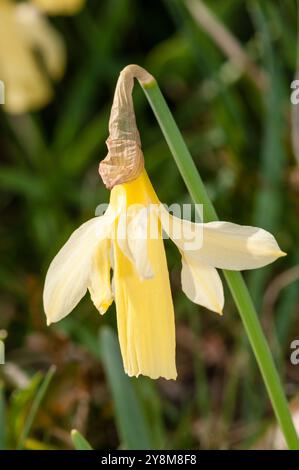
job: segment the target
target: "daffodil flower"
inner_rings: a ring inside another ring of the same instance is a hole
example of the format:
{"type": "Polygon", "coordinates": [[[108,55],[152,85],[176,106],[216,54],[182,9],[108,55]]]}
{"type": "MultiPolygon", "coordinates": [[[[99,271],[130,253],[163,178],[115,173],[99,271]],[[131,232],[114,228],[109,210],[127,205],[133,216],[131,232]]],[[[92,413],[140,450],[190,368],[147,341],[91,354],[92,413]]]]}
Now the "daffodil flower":
{"type": "Polygon", "coordinates": [[[147,80],[147,76],[141,68],[125,68],[120,76],[117,86],[109,124],[108,155],[100,164],[100,173],[107,187],[111,188],[110,204],[104,215],[91,219],[75,231],[51,263],[46,278],[44,292],[44,305],[48,324],[59,321],[71,312],[88,290],[95,306],[101,314],[105,313],[113,301],[116,305],[118,332],[124,368],[129,376],[145,375],[154,379],[161,377],[174,380],[177,375],[175,359],[175,333],[174,312],[167,265],[163,241],[163,231],[167,233],[177,246],[182,256],[181,287],[191,301],[221,314],[224,303],[223,287],[217,268],[233,270],[251,269],[265,266],[284,254],[271,234],[262,229],[225,222],[195,223],[171,215],[160,202],[144,168],[139,136],[136,125],[132,100],[133,77],[137,75],[140,80],[147,80]],[[198,243],[190,243],[190,233],[195,239],[198,243]]]}
{"type": "Polygon", "coordinates": [[[82,8],[85,3],[85,0],[31,0],[33,4],[35,4],[42,11],[49,14],[58,15],[69,15],[73,14],[77,12],[82,8]]]}
{"type": "Polygon", "coordinates": [[[5,101],[4,108],[7,112],[18,114],[39,108],[47,104],[53,96],[51,79],[57,80],[62,76],[65,65],[65,50],[63,41],[60,36],[34,6],[23,2],[18,4],[10,0],[0,0],[0,78],[5,86],[5,101]],[[42,66],[39,62],[36,52],[38,51],[42,66]]]}

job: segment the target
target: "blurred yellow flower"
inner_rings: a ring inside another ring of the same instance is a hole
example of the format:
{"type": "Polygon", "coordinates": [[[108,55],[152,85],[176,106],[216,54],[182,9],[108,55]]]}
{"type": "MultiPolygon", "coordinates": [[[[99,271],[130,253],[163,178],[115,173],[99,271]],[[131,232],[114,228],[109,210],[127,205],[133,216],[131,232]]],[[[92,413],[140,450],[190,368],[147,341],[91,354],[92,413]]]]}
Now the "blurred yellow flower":
{"type": "Polygon", "coordinates": [[[273,236],[265,230],[226,222],[195,223],[171,216],[159,201],[144,169],[139,176],[132,181],[114,186],[111,192],[110,204],[104,216],[93,218],[76,230],[51,263],[46,277],[44,291],[44,306],[48,324],[59,321],[72,311],[88,289],[94,304],[101,314],[105,313],[114,300],[116,304],[118,331],[125,372],[131,376],[146,375],[154,379],[161,377],[174,380],[177,375],[175,361],[175,331],[173,306],[168,271],[162,237],[162,228],[176,244],[182,254],[182,270],[181,279],[183,292],[194,302],[222,314],[224,299],[222,282],[216,268],[236,270],[251,269],[267,265],[284,254],[279,248],[273,236]],[[192,243],[192,234],[194,239],[201,242],[201,246],[192,243]],[[112,283],[110,277],[111,268],[115,274],[112,283]]]}
{"type": "Polygon", "coordinates": [[[53,92],[50,79],[58,79],[62,76],[65,66],[65,50],[63,41],[60,36],[51,26],[45,18],[38,12],[34,6],[24,3],[16,3],[10,0],[0,0],[0,78],[5,84],[5,103],[4,108],[7,112],[19,114],[42,107],[48,103],[53,96],[53,92]]]}
{"type": "Polygon", "coordinates": [[[81,9],[85,3],[85,0],[32,0],[32,2],[44,12],[50,14],[57,15],[55,14],[62,15],[67,15],[75,13],[81,9]]]}

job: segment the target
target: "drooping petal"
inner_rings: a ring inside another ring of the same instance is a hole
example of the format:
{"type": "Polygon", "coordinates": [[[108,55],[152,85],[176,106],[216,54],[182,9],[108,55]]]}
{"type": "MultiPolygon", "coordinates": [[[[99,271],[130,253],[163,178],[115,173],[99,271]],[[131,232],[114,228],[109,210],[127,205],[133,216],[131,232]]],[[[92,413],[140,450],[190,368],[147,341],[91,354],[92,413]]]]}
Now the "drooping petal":
{"type": "Polygon", "coordinates": [[[263,229],[250,226],[244,226],[227,222],[211,222],[203,225],[203,244],[201,250],[199,251],[200,259],[204,262],[218,268],[233,270],[243,270],[259,268],[268,265],[280,257],[286,255],[280,249],[273,235],[263,229]]]}
{"type": "Polygon", "coordinates": [[[195,252],[198,260],[207,265],[223,269],[238,270],[253,269],[262,267],[274,261],[278,258],[285,255],[280,249],[273,235],[263,229],[249,226],[244,226],[227,222],[194,223],[171,216],[163,207],[160,212],[160,215],[163,228],[181,251],[195,252]]]}
{"type": "Polygon", "coordinates": [[[110,228],[113,221],[113,216],[105,215],[102,217],[96,217],[83,224],[76,230],[58,253],[51,263],[46,276],[43,296],[44,308],[47,318],[47,323],[57,322],[69,314],[86,293],[90,278],[94,254],[97,247],[101,240],[107,237],[110,228]]]}
{"type": "Polygon", "coordinates": [[[161,235],[158,239],[148,239],[148,250],[150,262],[155,274],[151,279],[141,280],[133,264],[123,253],[118,244],[114,240],[114,259],[115,265],[114,269],[115,297],[119,338],[125,371],[131,376],[145,375],[155,379],[159,377],[170,379],[175,379],[177,375],[175,363],[175,335],[174,314],[167,266],[163,242],[161,235]]]}
{"type": "Polygon", "coordinates": [[[203,240],[203,223],[194,223],[188,220],[182,219],[171,215],[161,203],[159,209],[160,218],[164,232],[167,234],[182,252],[187,251],[197,251],[201,248],[203,240]]]}
{"type": "Polygon", "coordinates": [[[137,207],[132,211],[123,211],[119,218],[117,233],[117,239],[119,246],[123,253],[134,265],[137,272],[141,279],[148,279],[153,277],[153,272],[148,255],[148,224],[149,210],[145,207],[137,207]]]}
{"type": "Polygon", "coordinates": [[[205,307],[222,315],[222,311],[224,304],[224,297],[222,281],[216,269],[201,262],[194,256],[194,252],[186,252],[182,254],[182,270],[181,275],[182,289],[187,296],[192,302],[205,307]]]}
{"type": "Polygon", "coordinates": [[[92,301],[102,316],[106,312],[113,301],[113,297],[110,272],[111,272],[111,240],[107,238],[103,238],[99,243],[92,258],[92,264],[89,278],[88,287],[92,301]]]}

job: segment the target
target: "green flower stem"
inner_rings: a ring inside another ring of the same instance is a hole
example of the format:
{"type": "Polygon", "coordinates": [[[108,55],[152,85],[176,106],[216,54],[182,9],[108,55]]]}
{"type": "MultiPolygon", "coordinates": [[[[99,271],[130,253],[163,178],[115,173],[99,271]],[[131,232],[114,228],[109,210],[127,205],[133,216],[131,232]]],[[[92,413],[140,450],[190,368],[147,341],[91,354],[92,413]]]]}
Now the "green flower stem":
{"type": "MultiPolygon", "coordinates": [[[[274,410],[289,449],[299,449],[299,440],[292,419],[285,394],[266,339],[262,329],[250,295],[242,276],[239,272],[231,271],[224,271],[225,277],[244,325],[247,334],[263,377],[274,410]]],[[[203,204],[205,222],[213,221],[218,219],[217,214],[207,193],[204,185],[186,145],[163,96],[155,80],[141,85],[151,106],[189,192],[194,202],[203,204]]]]}

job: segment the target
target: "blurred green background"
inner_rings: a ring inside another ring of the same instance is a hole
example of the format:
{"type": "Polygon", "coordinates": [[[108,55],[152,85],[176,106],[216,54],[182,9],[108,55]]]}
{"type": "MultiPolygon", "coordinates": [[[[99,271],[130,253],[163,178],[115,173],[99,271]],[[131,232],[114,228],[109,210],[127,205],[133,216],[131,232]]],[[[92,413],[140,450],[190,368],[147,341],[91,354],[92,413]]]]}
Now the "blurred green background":
{"type": "MultiPolygon", "coordinates": [[[[276,1],[234,0],[184,1],[89,0],[75,16],[50,16],[48,20],[62,36],[66,45],[67,65],[63,78],[55,86],[53,100],[40,110],[12,116],[0,106],[1,154],[0,184],[1,194],[0,338],[5,342],[6,364],[0,366],[0,448],[55,449],[73,448],[70,431],[76,427],[95,448],[220,449],[280,446],[264,435],[273,418],[271,407],[233,302],[227,290],[223,319],[191,303],[180,291],[180,257],[170,243],[166,244],[176,315],[178,378],[176,382],[161,379],[154,382],[147,378],[130,379],[123,374],[119,355],[114,307],[101,319],[87,296],[69,317],[47,329],[42,306],[43,280],[50,261],[74,229],[93,216],[97,205],[110,197],[98,176],[98,163],[106,154],[105,142],[114,89],[119,72],[127,64],[138,63],[155,76],[184,136],[221,219],[265,228],[273,233],[288,256],[272,265],[245,275],[282,378],[287,396],[292,399],[295,414],[299,380],[299,368],[290,364],[290,342],[299,336],[299,255],[298,240],[299,180],[298,109],[290,103],[290,85],[296,74],[297,58],[297,4],[295,0],[276,1]]],[[[147,169],[161,201],[168,203],[190,201],[186,189],[142,91],[136,86],[134,98],[147,169]]]]}

